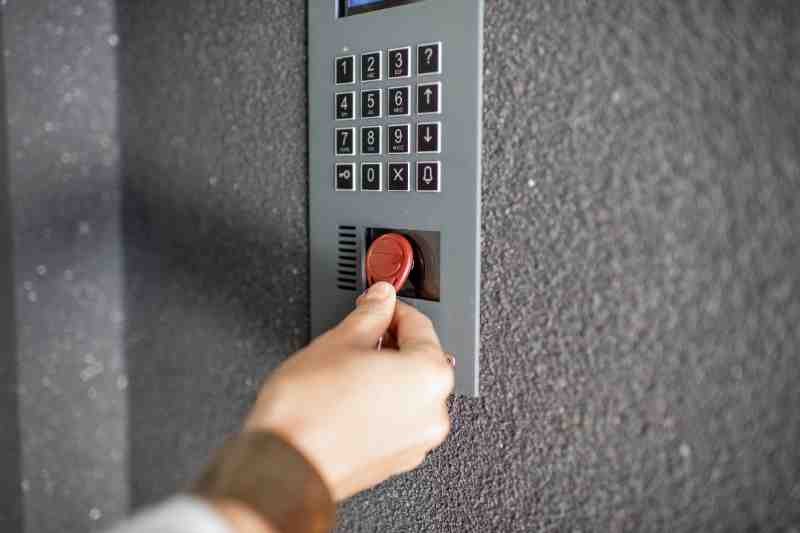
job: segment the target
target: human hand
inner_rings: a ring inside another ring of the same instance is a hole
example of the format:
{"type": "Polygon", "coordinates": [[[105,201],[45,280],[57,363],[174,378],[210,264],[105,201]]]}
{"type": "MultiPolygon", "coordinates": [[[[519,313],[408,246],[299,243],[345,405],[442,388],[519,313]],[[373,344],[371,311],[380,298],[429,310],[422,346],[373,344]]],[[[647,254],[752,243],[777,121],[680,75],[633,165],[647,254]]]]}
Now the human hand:
{"type": "Polygon", "coordinates": [[[275,432],[290,442],[313,463],[337,500],[341,500],[397,474],[414,469],[421,464],[429,451],[442,443],[449,432],[450,422],[445,400],[454,387],[454,375],[429,319],[413,308],[397,300],[394,288],[389,283],[377,283],[358,299],[356,309],[340,324],[288,359],[266,382],[246,422],[245,430],[265,430],[275,432]],[[376,350],[377,340],[384,335],[383,350],[376,350]]]}

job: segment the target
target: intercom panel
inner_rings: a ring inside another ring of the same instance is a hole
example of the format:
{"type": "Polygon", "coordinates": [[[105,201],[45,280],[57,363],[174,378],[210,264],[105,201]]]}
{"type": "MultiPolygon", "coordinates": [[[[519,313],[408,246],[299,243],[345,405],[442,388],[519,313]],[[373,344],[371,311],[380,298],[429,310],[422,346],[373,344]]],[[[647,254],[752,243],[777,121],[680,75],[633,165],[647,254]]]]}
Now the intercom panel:
{"type": "Polygon", "coordinates": [[[462,395],[478,396],[479,345],[480,229],[483,0],[309,0],[309,188],[311,327],[315,336],[330,328],[353,309],[355,298],[367,287],[366,256],[371,243],[385,233],[395,233],[408,241],[414,256],[412,271],[399,291],[400,297],[432,318],[445,349],[456,357],[456,392],[462,395]]]}

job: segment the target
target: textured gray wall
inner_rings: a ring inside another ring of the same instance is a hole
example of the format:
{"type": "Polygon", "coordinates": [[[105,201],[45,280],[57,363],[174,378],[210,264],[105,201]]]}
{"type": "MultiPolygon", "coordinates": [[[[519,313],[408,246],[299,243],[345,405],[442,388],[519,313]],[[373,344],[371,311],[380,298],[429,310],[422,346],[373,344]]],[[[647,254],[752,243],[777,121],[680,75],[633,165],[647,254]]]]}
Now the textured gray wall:
{"type": "MultiPolygon", "coordinates": [[[[586,2],[487,0],[486,41],[482,399],[454,401],[454,435],[421,469],[355,498],[341,508],[340,531],[800,531],[800,182],[800,6],[796,1],[586,2]]],[[[100,527],[126,510],[156,500],[185,485],[226,432],[234,430],[264,375],[307,339],[305,17],[303,1],[117,1],[115,29],[98,1],[83,1],[83,31],[70,34],[64,11],[36,11],[49,3],[31,0],[4,8],[8,113],[11,189],[15,220],[18,353],[22,471],[28,531],[83,531],[100,527]],[[95,87],[99,96],[71,109],[75,128],[62,137],[35,136],[38,157],[15,162],[15,154],[63,95],[43,90],[28,98],[31,87],[60,87],[64,35],[99,36],[92,65],[104,65],[110,34],[116,71],[74,75],[73,86],[95,87]],[[76,183],[58,179],[68,143],[89,142],[93,117],[112,138],[80,158],[92,171],[76,183]],[[71,290],[70,261],[94,266],[83,271],[100,290],[71,290]],[[93,348],[105,371],[86,380],[85,343],[102,341],[108,349],[93,348]],[[110,209],[108,217],[80,225],[99,203],[110,209]],[[45,276],[62,277],[48,285],[36,273],[40,264],[49,265],[45,276]],[[56,383],[63,394],[52,398],[42,387],[56,383]],[[46,81],[37,82],[31,69],[38,63],[46,81]],[[113,462],[122,449],[128,466],[113,462]],[[113,109],[101,107],[107,93],[113,109]]],[[[0,484],[0,502],[14,502],[14,492],[0,484]]]]}

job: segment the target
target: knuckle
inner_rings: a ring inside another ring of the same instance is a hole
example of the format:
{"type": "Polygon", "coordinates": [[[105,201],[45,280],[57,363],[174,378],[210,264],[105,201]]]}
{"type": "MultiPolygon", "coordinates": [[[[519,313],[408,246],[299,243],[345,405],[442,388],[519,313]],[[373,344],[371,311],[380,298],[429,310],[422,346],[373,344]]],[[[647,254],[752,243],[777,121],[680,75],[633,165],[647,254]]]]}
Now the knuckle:
{"type": "Polygon", "coordinates": [[[400,472],[403,473],[411,472],[421,466],[427,455],[423,453],[412,457],[403,464],[400,468],[400,472]]]}

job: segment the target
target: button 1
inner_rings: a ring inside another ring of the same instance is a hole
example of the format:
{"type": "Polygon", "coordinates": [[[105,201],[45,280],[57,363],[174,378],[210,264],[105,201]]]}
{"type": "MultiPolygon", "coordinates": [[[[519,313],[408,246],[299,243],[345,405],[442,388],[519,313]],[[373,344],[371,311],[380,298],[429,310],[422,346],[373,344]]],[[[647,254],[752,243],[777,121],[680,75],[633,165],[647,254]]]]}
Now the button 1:
{"type": "Polygon", "coordinates": [[[336,84],[350,84],[355,82],[354,70],[355,56],[347,56],[343,57],[337,58],[335,64],[335,74],[336,84]]]}
{"type": "Polygon", "coordinates": [[[374,127],[361,127],[361,154],[377,155],[381,155],[382,139],[382,129],[379,125],[374,127]]]}
{"type": "Polygon", "coordinates": [[[361,168],[361,191],[382,191],[382,163],[362,163],[361,168]]]}
{"type": "Polygon", "coordinates": [[[388,166],[389,171],[388,186],[388,191],[410,191],[409,172],[410,165],[407,161],[402,163],[389,163],[388,166]]]}
{"type": "Polygon", "coordinates": [[[355,163],[340,163],[336,164],[335,187],[335,191],[356,191],[355,182],[355,163]]]}
{"type": "Polygon", "coordinates": [[[441,74],[441,42],[437,42],[435,43],[431,43],[419,45],[417,48],[417,56],[418,74],[422,75],[431,74],[441,74]]]}
{"type": "Polygon", "coordinates": [[[440,153],[441,135],[441,123],[436,122],[434,123],[422,123],[418,124],[417,141],[417,153],[440,153]]]}
{"type": "Polygon", "coordinates": [[[355,135],[355,128],[339,128],[341,129],[336,129],[335,152],[337,156],[350,155],[355,155],[355,143],[354,139],[355,135]]]}
{"type": "Polygon", "coordinates": [[[382,74],[383,70],[382,59],[383,55],[382,51],[376,51],[362,54],[361,59],[361,79],[363,82],[372,81],[378,81],[382,79],[382,74]]]}
{"type": "Polygon", "coordinates": [[[382,92],[380,89],[361,91],[361,118],[377,118],[381,117],[381,109],[382,111],[381,98],[382,92]]]}
{"type": "Polygon", "coordinates": [[[406,86],[407,87],[394,87],[388,89],[388,95],[389,101],[388,114],[391,116],[406,116],[410,115],[410,107],[409,103],[410,93],[410,87],[406,86]]]}
{"type": "Polygon", "coordinates": [[[422,192],[440,192],[440,187],[441,183],[440,179],[440,162],[436,161],[434,162],[417,162],[417,191],[422,192]]]}
{"type": "Polygon", "coordinates": [[[388,141],[388,153],[393,154],[406,154],[410,153],[410,141],[409,143],[410,125],[391,125],[387,127],[388,141]]]}
{"type": "Polygon", "coordinates": [[[417,110],[418,114],[428,114],[441,113],[441,82],[435,82],[437,83],[424,84],[420,84],[417,89],[417,110]]]}
{"type": "Polygon", "coordinates": [[[355,92],[349,92],[347,93],[338,93],[335,95],[336,115],[336,120],[346,120],[354,118],[354,102],[355,92]]]}
{"type": "Polygon", "coordinates": [[[410,77],[411,73],[410,64],[410,47],[403,47],[405,48],[391,49],[388,52],[388,79],[405,78],[410,77]]]}

